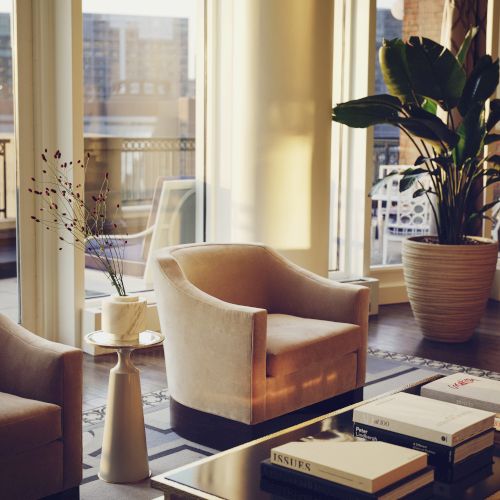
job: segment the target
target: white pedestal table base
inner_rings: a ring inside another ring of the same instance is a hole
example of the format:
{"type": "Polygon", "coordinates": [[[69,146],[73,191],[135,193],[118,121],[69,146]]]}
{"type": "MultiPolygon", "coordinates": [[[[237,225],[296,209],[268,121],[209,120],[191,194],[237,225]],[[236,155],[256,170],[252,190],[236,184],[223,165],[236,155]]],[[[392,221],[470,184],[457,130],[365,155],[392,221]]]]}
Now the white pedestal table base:
{"type": "Polygon", "coordinates": [[[118,361],[115,367],[111,369],[110,373],[106,413],[99,476],[102,480],[113,483],[127,483],[138,482],[149,477],[151,473],[149,467],[144,422],[139,371],[133,364],[130,357],[133,348],[117,348],[118,361]]]}

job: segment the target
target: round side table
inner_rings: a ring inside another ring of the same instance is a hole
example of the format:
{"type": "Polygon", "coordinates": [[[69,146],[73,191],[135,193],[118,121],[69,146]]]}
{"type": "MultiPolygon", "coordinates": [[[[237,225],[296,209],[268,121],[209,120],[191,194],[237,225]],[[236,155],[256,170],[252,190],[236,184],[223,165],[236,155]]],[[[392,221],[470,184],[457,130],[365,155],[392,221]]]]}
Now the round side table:
{"type": "Polygon", "coordinates": [[[85,335],[86,342],[105,348],[111,348],[116,349],[118,357],[117,363],[110,371],[108,394],[99,474],[99,478],[109,483],[130,483],[140,481],[152,475],[149,467],[144,422],[139,371],[133,364],[131,358],[131,352],[135,349],[150,347],[159,344],[164,341],[164,336],[156,332],[146,331],[140,333],[138,339],[130,341],[112,341],[108,333],[101,331],[97,331],[85,335]]]}

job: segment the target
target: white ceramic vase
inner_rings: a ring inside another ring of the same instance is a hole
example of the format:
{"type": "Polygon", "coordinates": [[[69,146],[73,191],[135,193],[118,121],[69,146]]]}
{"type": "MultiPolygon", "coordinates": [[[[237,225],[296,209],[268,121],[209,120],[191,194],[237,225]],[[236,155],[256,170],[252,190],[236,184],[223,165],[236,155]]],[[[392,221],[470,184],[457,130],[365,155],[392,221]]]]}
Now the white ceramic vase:
{"type": "Polygon", "coordinates": [[[122,342],[137,340],[140,332],[146,330],[146,319],[147,303],[146,299],[135,296],[122,296],[114,295],[102,300],[102,310],[101,325],[102,331],[109,335],[110,340],[122,342]]]}

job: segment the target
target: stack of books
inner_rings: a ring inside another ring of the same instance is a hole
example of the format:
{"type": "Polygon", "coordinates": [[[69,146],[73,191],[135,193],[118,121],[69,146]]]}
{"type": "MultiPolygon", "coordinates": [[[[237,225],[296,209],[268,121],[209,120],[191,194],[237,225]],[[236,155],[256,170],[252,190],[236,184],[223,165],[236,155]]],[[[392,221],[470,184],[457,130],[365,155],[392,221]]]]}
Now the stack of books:
{"type": "Polygon", "coordinates": [[[353,412],[353,428],[355,436],[372,441],[382,441],[426,452],[429,456],[429,464],[434,465],[436,478],[442,481],[456,481],[479,469],[491,464],[494,446],[494,413],[405,393],[398,393],[355,408],[353,412]]]}
{"type": "Polygon", "coordinates": [[[261,463],[261,488],[279,498],[309,500],[317,500],[337,498],[354,500],[369,499],[395,500],[403,497],[411,499],[425,499],[431,496],[434,477],[434,471],[427,463],[427,457],[425,453],[382,442],[348,441],[329,440],[309,438],[308,440],[288,443],[272,449],[270,459],[261,463]]]}
{"type": "Polygon", "coordinates": [[[421,395],[426,397],[495,413],[495,443],[500,445],[500,381],[493,380],[462,373],[459,373],[444,377],[423,386],[421,390],[421,395]]]}

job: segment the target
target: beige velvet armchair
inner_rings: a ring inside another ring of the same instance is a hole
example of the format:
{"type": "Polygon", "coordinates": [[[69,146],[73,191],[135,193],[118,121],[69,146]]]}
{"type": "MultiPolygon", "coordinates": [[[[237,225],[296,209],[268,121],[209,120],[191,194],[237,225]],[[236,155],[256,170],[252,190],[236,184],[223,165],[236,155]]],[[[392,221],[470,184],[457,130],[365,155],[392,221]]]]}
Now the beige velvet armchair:
{"type": "Polygon", "coordinates": [[[156,253],[156,267],[154,278],[161,328],[166,337],[164,346],[169,392],[175,401],[190,408],[248,424],[256,424],[360,387],[365,381],[369,290],[364,287],[336,283],[300,268],[266,246],[254,244],[196,244],[166,248],[156,253]]]}
{"type": "Polygon", "coordinates": [[[43,339],[26,330],[1,314],[0,317],[0,498],[29,500],[64,492],[64,498],[78,498],[78,489],[82,476],[82,352],[77,349],[43,339]]]}

